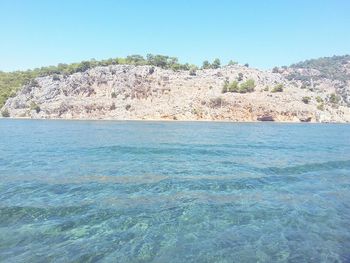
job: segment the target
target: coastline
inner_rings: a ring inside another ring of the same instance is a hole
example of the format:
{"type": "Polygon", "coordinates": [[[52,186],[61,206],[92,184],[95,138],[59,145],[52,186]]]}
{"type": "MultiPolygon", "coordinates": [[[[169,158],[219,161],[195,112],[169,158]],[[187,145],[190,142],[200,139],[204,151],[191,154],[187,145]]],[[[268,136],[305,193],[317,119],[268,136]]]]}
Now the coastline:
{"type": "Polygon", "coordinates": [[[91,121],[95,122],[99,121],[108,122],[106,121],[115,122],[163,122],[186,123],[195,122],[202,123],[200,122],[207,123],[222,123],[245,124],[250,124],[248,123],[254,124],[258,123],[273,124],[273,123],[278,124],[346,124],[350,125],[350,122],[318,122],[312,121],[308,122],[294,121],[240,121],[228,120],[222,119],[224,120],[194,119],[175,120],[169,119],[112,119],[104,118],[98,119],[94,118],[88,119],[81,118],[77,119],[71,118],[41,118],[19,117],[0,117],[0,120],[31,120],[42,121],[46,120],[51,121],[91,121]]]}

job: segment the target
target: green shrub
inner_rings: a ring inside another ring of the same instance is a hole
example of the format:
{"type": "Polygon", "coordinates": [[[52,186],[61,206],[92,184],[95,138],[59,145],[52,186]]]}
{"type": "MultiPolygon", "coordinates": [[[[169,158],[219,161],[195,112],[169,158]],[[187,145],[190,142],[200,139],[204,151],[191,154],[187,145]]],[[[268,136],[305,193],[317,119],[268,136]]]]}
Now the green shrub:
{"type": "Polygon", "coordinates": [[[228,80],[225,80],[222,91],[224,93],[229,92],[240,93],[244,93],[253,92],[256,86],[255,83],[256,82],[252,79],[248,79],[246,82],[242,83],[239,85],[238,81],[234,81],[230,83],[229,82],[228,80]]]}
{"type": "Polygon", "coordinates": [[[6,109],[5,109],[1,112],[2,116],[3,117],[7,117],[5,118],[10,117],[9,111],[6,109]]]}
{"type": "Polygon", "coordinates": [[[239,86],[237,81],[234,81],[230,83],[228,89],[229,92],[239,92],[239,86]]]}
{"type": "Polygon", "coordinates": [[[111,95],[112,98],[116,98],[117,96],[118,95],[114,92],[112,92],[111,95]]]}
{"type": "Polygon", "coordinates": [[[318,97],[317,95],[316,100],[318,103],[323,103],[323,99],[319,96],[318,97]]]}
{"type": "Polygon", "coordinates": [[[238,62],[231,60],[228,62],[229,67],[230,66],[237,65],[238,63],[238,62]]]}
{"type": "Polygon", "coordinates": [[[284,88],[284,85],[282,84],[277,84],[276,87],[275,85],[271,91],[273,93],[279,92],[283,92],[284,88]]]}
{"type": "Polygon", "coordinates": [[[224,82],[222,90],[222,93],[225,93],[229,91],[229,82],[227,78],[224,82]]]}
{"type": "Polygon", "coordinates": [[[310,102],[311,98],[307,96],[306,96],[302,98],[302,101],[306,104],[308,104],[310,102]]]}
{"type": "Polygon", "coordinates": [[[329,97],[329,102],[333,104],[338,104],[340,101],[340,97],[334,93],[332,93],[329,97]]]}
{"type": "Polygon", "coordinates": [[[324,103],[320,103],[317,107],[318,110],[324,111],[324,103]]]}
{"type": "Polygon", "coordinates": [[[41,110],[39,105],[34,102],[31,102],[30,109],[31,110],[35,110],[37,114],[38,113],[41,111],[41,110]]]}
{"type": "Polygon", "coordinates": [[[248,79],[246,82],[242,83],[239,87],[239,93],[242,93],[253,92],[256,86],[255,83],[256,82],[252,79],[248,79]]]}

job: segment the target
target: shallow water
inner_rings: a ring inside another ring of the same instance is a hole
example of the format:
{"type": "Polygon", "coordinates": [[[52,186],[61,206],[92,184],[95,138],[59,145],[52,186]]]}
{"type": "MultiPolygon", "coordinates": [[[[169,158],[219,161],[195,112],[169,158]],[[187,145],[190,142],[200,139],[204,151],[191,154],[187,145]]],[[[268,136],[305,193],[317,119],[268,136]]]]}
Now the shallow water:
{"type": "Polygon", "coordinates": [[[9,262],[255,262],[350,262],[350,125],[259,123],[255,124],[160,122],[119,122],[0,120],[0,261],[9,262]]]}

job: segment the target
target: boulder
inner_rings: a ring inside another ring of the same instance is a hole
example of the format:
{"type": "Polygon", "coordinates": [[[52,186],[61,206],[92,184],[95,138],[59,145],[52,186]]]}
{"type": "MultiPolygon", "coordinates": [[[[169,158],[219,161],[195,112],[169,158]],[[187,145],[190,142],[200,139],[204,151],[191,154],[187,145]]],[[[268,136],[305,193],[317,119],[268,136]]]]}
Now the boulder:
{"type": "Polygon", "coordinates": [[[312,117],[303,117],[299,118],[300,122],[310,122],[312,119],[312,117]]]}
{"type": "Polygon", "coordinates": [[[262,115],[257,117],[257,120],[260,121],[274,121],[274,120],[273,116],[269,115],[265,114],[267,115],[262,115]]]}

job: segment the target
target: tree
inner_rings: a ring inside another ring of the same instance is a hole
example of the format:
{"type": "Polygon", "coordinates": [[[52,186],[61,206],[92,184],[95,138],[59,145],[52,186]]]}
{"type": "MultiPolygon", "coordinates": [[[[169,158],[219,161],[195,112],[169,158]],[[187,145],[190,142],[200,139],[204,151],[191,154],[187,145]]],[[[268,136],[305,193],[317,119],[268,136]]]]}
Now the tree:
{"type": "Polygon", "coordinates": [[[126,61],[131,64],[140,65],[146,64],[145,63],[146,61],[143,56],[139,55],[131,55],[126,57],[126,61]]]}
{"type": "Polygon", "coordinates": [[[212,68],[215,69],[220,68],[221,64],[220,60],[217,58],[213,61],[212,66],[212,68]]]}
{"type": "Polygon", "coordinates": [[[82,61],[81,64],[80,62],[76,68],[76,72],[84,72],[90,68],[91,66],[90,61],[82,61]]]}
{"type": "Polygon", "coordinates": [[[228,66],[231,66],[239,64],[238,63],[238,62],[231,60],[228,62],[228,66]]]}
{"type": "Polygon", "coordinates": [[[272,70],[272,73],[279,73],[279,68],[278,67],[274,67],[272,70]]]}
{"type": "Polygon", "coordinates": [[[207,69],[211,68],[211,65],[208,60],[205,60],[204,62],[203,60],[202,69],[207,69]]]}

